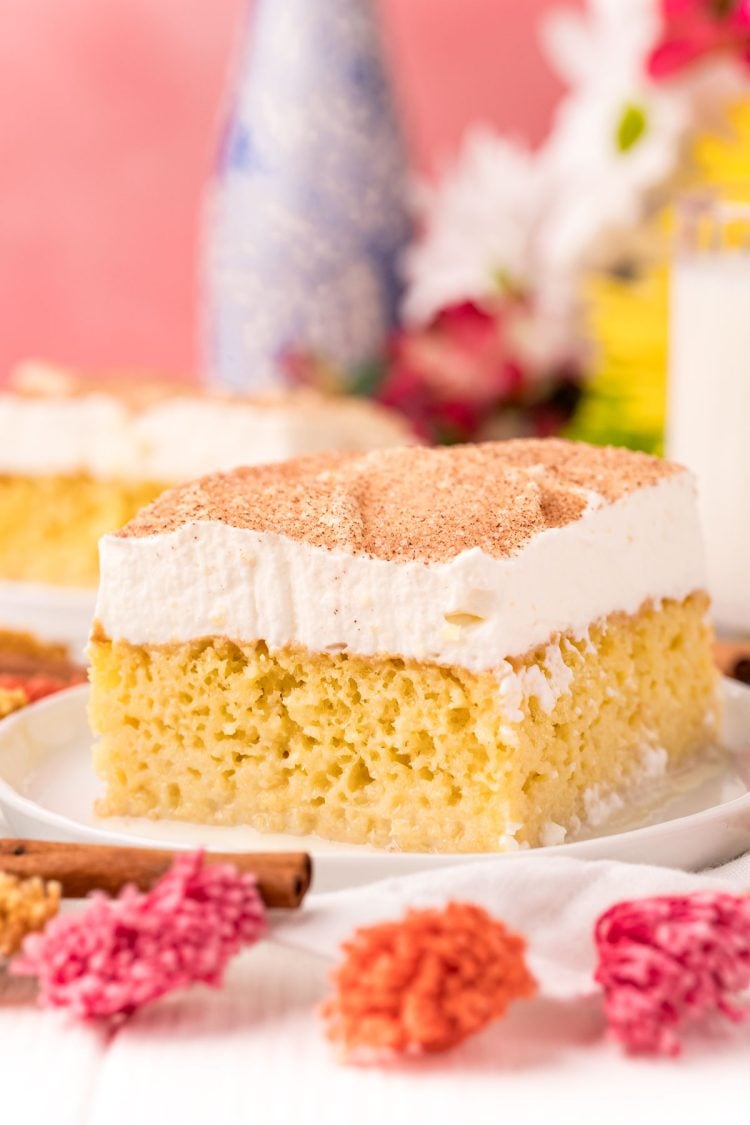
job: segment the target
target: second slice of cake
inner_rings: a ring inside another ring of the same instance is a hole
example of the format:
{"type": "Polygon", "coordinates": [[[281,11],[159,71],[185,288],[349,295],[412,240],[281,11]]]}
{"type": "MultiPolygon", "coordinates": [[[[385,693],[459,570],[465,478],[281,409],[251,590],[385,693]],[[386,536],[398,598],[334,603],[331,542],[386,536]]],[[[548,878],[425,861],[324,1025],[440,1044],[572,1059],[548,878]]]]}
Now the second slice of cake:
{"type": "MultiPolygon", "coordinates": [[[[268,463],[329,450],[361,450],[408,443],[413,440],[403,419],[372,402],[351,396],[328,396],[306,388],[281,390],[254,397],[223,394],[180,383],[129,375],[107,379],[88,379],[44,363],[28,363],[16,370],[11,385],[0,393],[0,582],[95,588],[98,575],[98,538],[128,520],[165,489],[208,472],[252,464],[268,463]]],[[[1,624],[24,627],[27,623],[21,607],[1,624]]],[[[7,590],[23,599],[24,590],[7,590]]],[[[38,594],[31,586],[32,604],[38,594]]]]}
{"type": "Polygon", "coordinates": [[[416,448],[317,457],[212,476],[165,494],[121,531],[102,540],[100,592],[92,642],[92,722],[99,735],[96,767],[107,783],[103,812],[255,826],[264,831],[312,832],[338,840],[415,850],[484,851],[555,842],[600,817],[631,785],[699,752],[715,735],[717,695],[693,482],[686,470],[641,454],[554,441],[520,441],[436,450],[416,448]]]}

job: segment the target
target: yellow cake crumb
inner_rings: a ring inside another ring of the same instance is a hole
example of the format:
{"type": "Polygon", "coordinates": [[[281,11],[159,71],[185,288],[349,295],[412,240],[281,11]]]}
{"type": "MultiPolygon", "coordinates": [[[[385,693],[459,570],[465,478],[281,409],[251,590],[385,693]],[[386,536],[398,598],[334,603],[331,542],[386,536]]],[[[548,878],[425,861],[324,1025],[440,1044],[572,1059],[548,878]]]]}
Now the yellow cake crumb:
{"type": "Polygon", "coordinates": [[[153,482],[132,482],[113,480],[98,480],[84,474],[71,476],[57,475],[32,477],[0,476],[0,579],[37,582],[86,587],[95,586],[98,579],[98,541],[101,536],[126,522],[163,491],[165,485],[153,482]]]}
{"type": "Polygon", "coordinates": [[[100,638],[91,643],[92,679],[91,722],[98,735],[96,769],[107,785],[102,814],[175,818],[213,824],[250,824],[263,831],[313,832],[334,840],[416,851],[477,852],[550,842],[590,818],[593,803],[622,790],[659,764],[678,764],[709,743],[717,717],[717,679],[711,656],[706,596],[699,593],[684,600],[644,606],[636,615],[615,614],[593,626],[585,639],[564,635],[497,672],[481,673],[389,657],[314,653],[297,647],[270,651],[264,643],[238,644],[217,637],[171,646],[135,646],[100,638]]]}

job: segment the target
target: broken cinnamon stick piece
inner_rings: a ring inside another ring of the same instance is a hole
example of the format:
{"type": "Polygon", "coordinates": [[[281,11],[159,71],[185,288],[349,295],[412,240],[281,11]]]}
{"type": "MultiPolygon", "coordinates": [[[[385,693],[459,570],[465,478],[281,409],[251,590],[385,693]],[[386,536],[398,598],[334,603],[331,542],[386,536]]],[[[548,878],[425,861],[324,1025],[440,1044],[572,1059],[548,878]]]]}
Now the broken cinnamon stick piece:
{"type": "MultiPolygon", "coordinates": [[[[177,853],[172,850],[0,838],[0,871],[23,878],[36,876],[61,883],[63,898],[82,898],[95,889],[115,896],[125,884],[134,884],[142,891],[148,890],[170,867],[177,853]]],[[[225,853],[205,852],[205,863],[230,863],[241,871],[255,875],[260,893],[267,908],[298,908],[310,886],[312,869],[310,857],[305,853],[225,853]]]]}

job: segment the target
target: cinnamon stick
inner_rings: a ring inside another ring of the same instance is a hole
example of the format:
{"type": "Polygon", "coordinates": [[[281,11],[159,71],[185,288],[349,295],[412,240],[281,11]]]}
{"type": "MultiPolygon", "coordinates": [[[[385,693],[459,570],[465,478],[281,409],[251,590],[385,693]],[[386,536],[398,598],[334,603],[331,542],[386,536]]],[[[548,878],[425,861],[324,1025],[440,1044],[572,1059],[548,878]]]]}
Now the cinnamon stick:
{"type": "MultiPolygon", "coordinates": [[[[0,839],[0,870],[22,878],[38,876],[45,880],[55,880],[61,884],[63,897],[81,898],[98,889],[114,896],[125,884],[134,884],[145,892],[169,868],[178,853],[173,851],[121,846],[113,846],[14,839],[0,839]]],[[[274,908],[298,908],[311,883],[311,859],[306,853],[225,853],[205,852],[205,863],[231,863],[240,870],[255,875],[260,893],[266,906],[274,908]]]]}

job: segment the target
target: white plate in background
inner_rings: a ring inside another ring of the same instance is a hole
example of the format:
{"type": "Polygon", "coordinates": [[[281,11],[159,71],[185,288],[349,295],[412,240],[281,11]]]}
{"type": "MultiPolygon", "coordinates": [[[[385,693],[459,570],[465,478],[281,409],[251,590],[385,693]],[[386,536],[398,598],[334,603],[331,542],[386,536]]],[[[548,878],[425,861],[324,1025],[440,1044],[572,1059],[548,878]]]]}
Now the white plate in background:
{"type": "Polygon", "coordinates": [[[0,628],[31,633],[43,642],[62,642],[68,646],[71,660],[82,660],[96,603],[96,589],[58,586],[37,583],[0,581],[0,628]]]}
{"type": "Polygon", "coordinates": [[[248,827],[222,827],[130,818],[97,819],[92,807],[102,788],[91,767],[91,736],[86,717],[87,685],[69,689],[13,714],[0,723],[0,807],[13,835],[25,838],[161,846],[254,851],[307,850],[314,858],[314,889],[321,891],[356,885],[384,877],[485,858],[513,862],[514,855],[563,856],[647,863],[694,870],[728,861],[750,848],[750,688],[726,679],[724,740],[727,753],[710,757],[703,766],[659,782],[649,781],[649,798],[633,804],[590,838],[552,847],[489,855],[427,854],[383,851],[368,847],[333,843],[315,837],[260,833],[248,827]]]}

